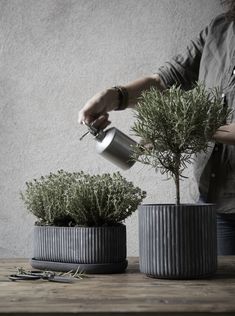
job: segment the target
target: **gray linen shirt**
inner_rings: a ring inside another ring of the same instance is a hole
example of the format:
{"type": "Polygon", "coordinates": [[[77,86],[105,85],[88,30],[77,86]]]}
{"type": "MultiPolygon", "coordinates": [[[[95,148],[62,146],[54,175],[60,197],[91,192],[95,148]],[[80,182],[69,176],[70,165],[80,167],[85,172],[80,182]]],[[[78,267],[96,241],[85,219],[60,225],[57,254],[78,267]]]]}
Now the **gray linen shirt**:
{"type": "MultiPolygon", "coordinates": [[[[201,31],[198,37],[190,42],[185,51],[177,55],[160,67],[157,72],[164,83],[168,88],[174,84],[180,84],[182,88],[186,90],[191,89],[193,84],[197,81],[203,82],[207,88],[219,87],[226,96],[228,107],[235,108],[235,35],[235,22],[227,19],[224,13],[212,20],[210,24],[201,31]]],[[[231,145],[223,145],[223,151],[229,153],[226,159],[221,159],[220,170],[220,174],[216,180],[217,188],[217,194],[213,198],[213,202],[216,202],[218,213],[235,213],[235,146],[231,145]]],[[[208,192],[210,178],[216,175],[211,173],[211,156],[214,146],[212,142],[205,153],[199,153],[195,158],[194,173],[200,196],[206,197],[208,192]]],[[[231,118],[229,123],[235,121],[234,114],[231,118]]]]}

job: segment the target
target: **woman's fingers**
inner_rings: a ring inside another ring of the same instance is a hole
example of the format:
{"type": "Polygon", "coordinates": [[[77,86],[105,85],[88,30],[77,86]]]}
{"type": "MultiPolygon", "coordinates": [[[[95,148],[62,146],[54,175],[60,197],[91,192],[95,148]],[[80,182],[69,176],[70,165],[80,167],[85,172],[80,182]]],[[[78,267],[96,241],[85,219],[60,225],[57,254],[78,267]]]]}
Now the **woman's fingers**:
{"type": "Polygon", "coordinates": [[[95,120],[92,123],[93,126],[99,129],[103,129],[107,127],[111,122],[108,120],[109,116],[108,113],[106,113],[100,116],[95,120]]]}

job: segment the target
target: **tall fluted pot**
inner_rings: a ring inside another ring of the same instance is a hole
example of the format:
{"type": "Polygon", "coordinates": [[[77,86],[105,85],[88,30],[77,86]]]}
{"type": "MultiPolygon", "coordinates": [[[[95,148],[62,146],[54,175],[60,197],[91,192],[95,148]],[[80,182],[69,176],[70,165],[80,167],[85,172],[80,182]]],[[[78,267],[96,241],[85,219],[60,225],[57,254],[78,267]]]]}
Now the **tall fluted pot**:
{"type": "Polygon", "coordinates": [[[156,204],[147,204],[139,206],[139,240],[140,262],[140,271],[151,277],[173,279],[190,279],[206,277],[215,273],[217,268],[216,229],[216,213],[214,204],[180,204],[182,205],[164,204],[160,205],[156,204]]]}
{"type": "Polygon", "coordinates": [[[33,258],[31,261],[31,265],[35,268],[62,271],[77,270],[77,268],[86,272],[87,273],[115,273],[124,272],[127,266],[126,253],[126,225],[117,225],[119,226],[108,227],[64,227],[42,226],[34,226],[34,235],[33,258]]]}

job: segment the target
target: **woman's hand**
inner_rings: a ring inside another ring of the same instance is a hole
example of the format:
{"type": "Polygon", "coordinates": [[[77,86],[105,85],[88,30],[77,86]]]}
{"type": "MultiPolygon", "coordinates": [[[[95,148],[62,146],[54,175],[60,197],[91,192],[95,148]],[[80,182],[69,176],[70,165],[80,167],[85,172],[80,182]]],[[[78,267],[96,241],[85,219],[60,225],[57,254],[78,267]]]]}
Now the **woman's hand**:
{"type": "Polygon", "coordinates": [[[217,130],[213,137],[213,139],[217,142],[226,144],[231,145],[235,145],[235,123],[230,123],[232,124],[222,126],[217,130]]]}
{"type": "MultiPolygon", "coordinates": [[[[94,127],[99,127],[103,129],[111,123],[108,119],[109,115],[107,113],[118,108],[120,100],[119,99],[119,94],[117,89],[111,88],[103,91],[97,94],[90,99],[79,112],[78,123],[94,123],[94,127]]],[[[161,91],[165,89],[164,83],[163,83],[158,75],[155,74],[153,75],[146,76],[131,82],[124,87],[128,93],[128,107],[135,107],[142,92],[142,91],[147,90],[151,87],[155,87],[161,91]]]]}
{"type": "Polygon", "coordinates": [[[89,124],[93,123],[94,125],[95,126],[103,129],[107,127],[111,122],[108,120],[109,116],[108,112],[109,112],[113,110],[118,107],[119,98],[118,97],[118,93],[115,89],[111,88],[98,93],[91,98],[79,112],[78,121],[80,124],[84,123],[84,122],[89,124]]]}

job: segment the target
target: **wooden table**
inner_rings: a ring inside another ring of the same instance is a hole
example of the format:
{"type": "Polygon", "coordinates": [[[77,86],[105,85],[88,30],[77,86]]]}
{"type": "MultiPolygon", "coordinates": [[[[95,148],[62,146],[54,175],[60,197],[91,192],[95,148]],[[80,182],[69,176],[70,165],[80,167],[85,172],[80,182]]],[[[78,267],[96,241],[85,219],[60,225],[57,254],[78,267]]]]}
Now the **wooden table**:
{"type": "Polygon", "coordinates": [[[218,273],[212,279],[184,281],[152,279],[138,272],[138,258],[129,258],[129,266],[127,272],[123,274],[103,275],[92,275],[82,280],[77,280],[71,284],[66,284],[50,282],[44,280],[11,282],[6,276],[16,272],[16,267],[22,267],[31,269],[26,259],[0,259],[0,315],[24,315],[29,316],[56,315],[60,316],[71,315],[83,315],[87,316],[96,315],[145,315],[162,315],[166,316],[173,315],[188,315],[192,316],[197,315],[235,315],[235,256],[233,257],[220,257],[218,273]]]}

